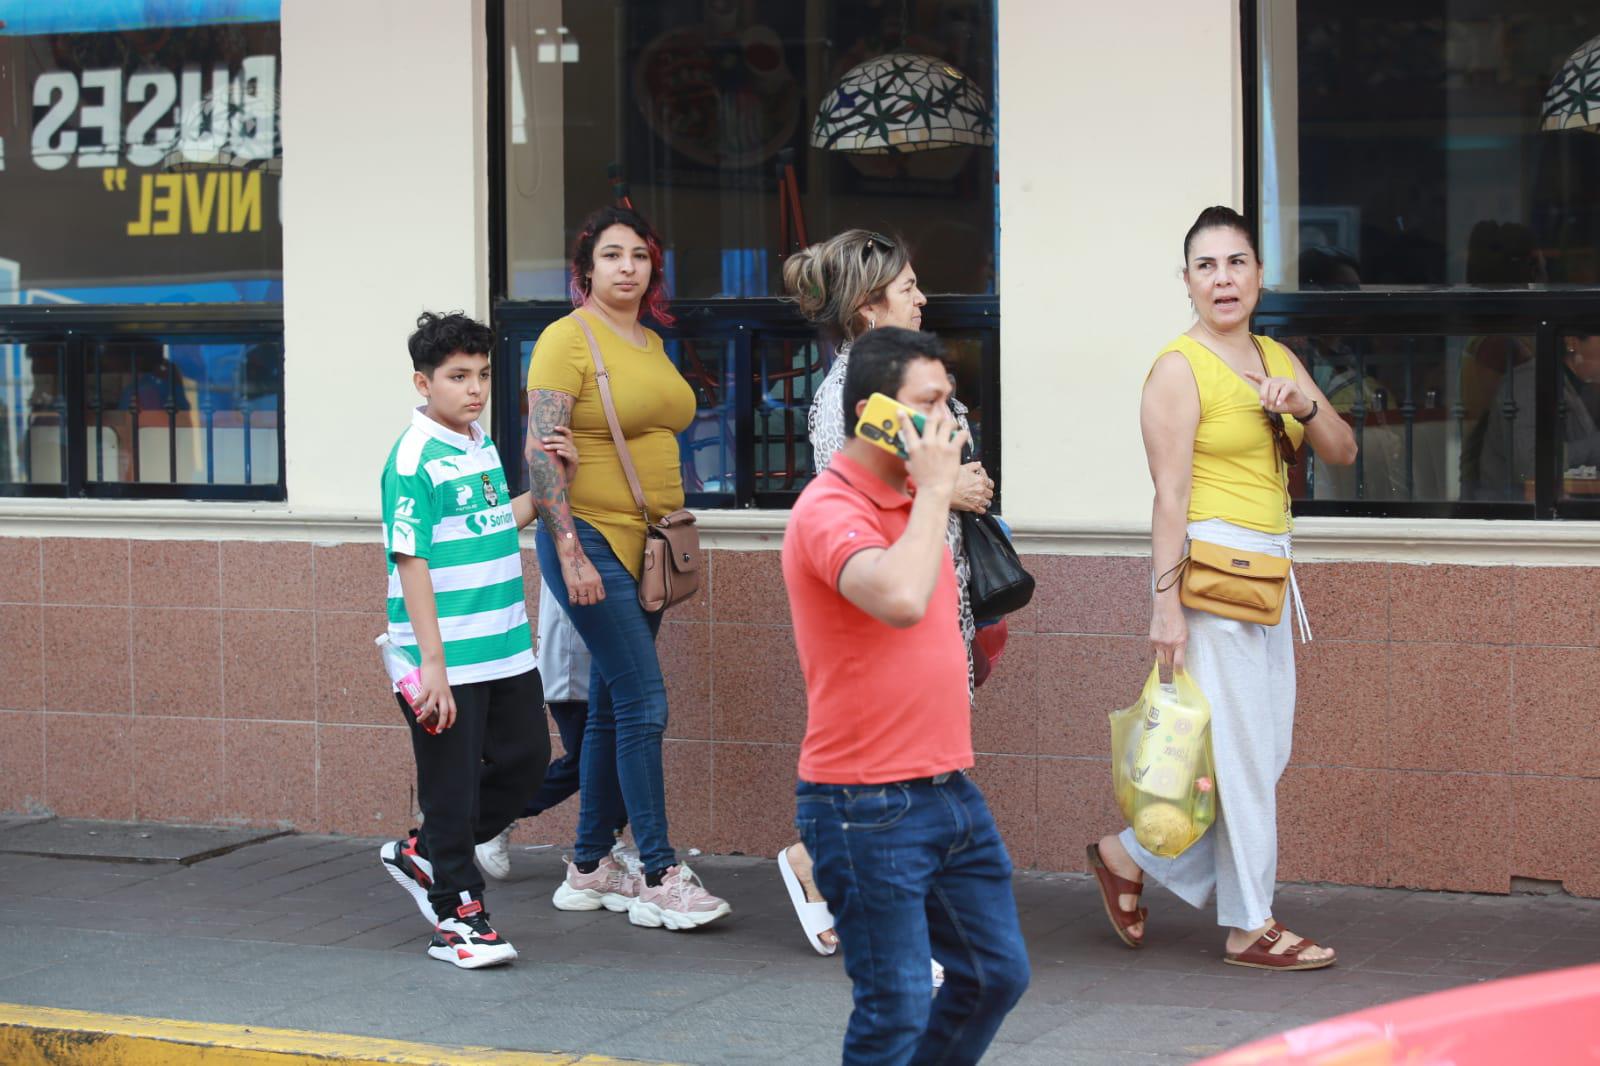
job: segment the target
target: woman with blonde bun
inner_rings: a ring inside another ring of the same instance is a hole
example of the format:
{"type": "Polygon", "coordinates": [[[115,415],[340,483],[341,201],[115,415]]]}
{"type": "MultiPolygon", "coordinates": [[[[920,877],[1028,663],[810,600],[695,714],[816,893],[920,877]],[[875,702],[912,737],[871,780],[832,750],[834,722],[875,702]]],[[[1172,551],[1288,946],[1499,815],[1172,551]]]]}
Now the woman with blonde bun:
{"type": "MultiPolygon", "coordinates": [[[[800,311],[836,348],[834,361],[815,393],[809,410],[808,427],[815,468],[820,473],[849,438],[842,407],[843,386],[852,343],[867,330],[890,326],[920,331],[926,298],[920,289],[905,243],[865,229],[850,229],[795,253],[783,264],[784,287],[800,311]]],[[[969,600],[970,573],[964,550],[958,510],[984,514],[993,498],[994,484],[979,461],[964,463],[956,488],[945,537],[956,568],[960,623],[968,657],[969,696],[975,688],[972,655],[975,626],[969,600]]],[[[803,845],[797,842],[778,854],[779,867],[808,940],[821,955],[832,955],[838,946],[831,913],[811,879],[812,860],[803,845]]],[[[961,429],[969,430],[966,406],[952,396],[950,404],[961,429]]]]}

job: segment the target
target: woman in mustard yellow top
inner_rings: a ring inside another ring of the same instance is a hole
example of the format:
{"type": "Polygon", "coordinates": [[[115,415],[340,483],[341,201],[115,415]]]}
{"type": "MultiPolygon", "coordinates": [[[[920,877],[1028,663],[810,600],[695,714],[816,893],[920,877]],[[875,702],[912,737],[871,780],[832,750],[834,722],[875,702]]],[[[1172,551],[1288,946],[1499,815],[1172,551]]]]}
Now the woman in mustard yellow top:
{"type": "MultiPolygon", "coordinates": [[[[1262,286],[1262,269],[1254,238],[1244,218],[1226,207],[1203,211],[1184,239],[1184,276],[1197,319],[1192,327],[1164,349],[1147,378],[1141,404],[1141,426],[1155,491],[1152,525],[1152,570],[1162,576],[1179,564],[1190,538],[1250,551],[1289,557],[1292,520],[1287,482],[1288,459],[1308,439],[1322,462],[1344,465],[1355,461],[1356,439],[1292,352],[1270,338],[1251,336],[1248,326],[1262,286]]],[[[1292,616],[1304,617],[1297,591],[1275,627],[1238,621],[1181,606],[1176,583],[1154,595],[1150,636],[1159,660],[1189,672],[1209,699],[1220,813],[1210,832],[1176,858],[1157,857],[1139,845],[1131,830],[1103,837],[1088,849],[1113,929],[1130,948],[1142,946],[1146,912],[1138,903],[1145,875],[1153,877],[1191,905],[1200,906],[1215,892],[1218,923],[1226,928],[1225,962],[1267,969],[1313,969],[1332,964],[1334,952],[1285,929],[1271,915],[1277,863],[1276,784],[1289,759],[1295,697],[1292,616]]]]}
{"type": "Polygon", "coordinates": [[[574,313],[546,328],[532,353],[528,377],[529,417],[525,448],[531,491],[539,519],[536,543],[541,570],[591,654],[589,709],[580,756],[580,814],[574,854],[552,900],[559,909],[627,911],[632,924],[678,930],[697,927],[731,912],[728,903],[708,893],[686,864],[678,862],[669,839],[662,762],[662,739],[669,709],[655,641],[662,613],[643,611],[637,596],[646,536],[645,516],[637,510],[605,413],[584,325],[600,348],[620,427],[653,522],[684,505],[677,435],[691,423],[696,406],[692,390],[666,355],[660,337],[639,322],[641,309],[669,325],[660,241],[644,219],[628,208],[604,208],[589,218],[579,233],[570,267],[574,313]],[[563,426],[569,426],[580,463],[569,485],[553,456],[538,444],[563,426]],[[612,857],[614,825],[631,823],[643,870],[612,857]]]}

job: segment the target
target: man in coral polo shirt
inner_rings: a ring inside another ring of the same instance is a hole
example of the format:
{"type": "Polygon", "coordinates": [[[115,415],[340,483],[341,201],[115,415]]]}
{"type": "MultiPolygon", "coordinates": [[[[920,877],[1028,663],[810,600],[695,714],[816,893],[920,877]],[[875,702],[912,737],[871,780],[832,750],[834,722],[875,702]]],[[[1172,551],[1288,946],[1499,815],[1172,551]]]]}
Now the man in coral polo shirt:
{"type": "Polygon", "coordinates": [[[799,762],[796,827],[815,864],[814,878],[834,917],[856,1001],[844,1042],[845,1063],[977,1063],[1030,978],[1011,887],[1012,865],[984,798],[966,772],[973,765],[965,655],[957,614],[957,586],[944,533],[966,433],[957,431],[946,404],[952,390],[941,343],[932,334],[887,327],[866,332],[853,346],[843,389],[845,424],[854,427],[871,393],[882,392],[927,418],[923,434],[901,417],[907,460],[854,436],[801,495],[788,522],[782,560],[799,658],[807,683],[808,724],[799,762]],[[927,961],[931,952],[945,965],[946,980],[930,1004],[927,961]]]}

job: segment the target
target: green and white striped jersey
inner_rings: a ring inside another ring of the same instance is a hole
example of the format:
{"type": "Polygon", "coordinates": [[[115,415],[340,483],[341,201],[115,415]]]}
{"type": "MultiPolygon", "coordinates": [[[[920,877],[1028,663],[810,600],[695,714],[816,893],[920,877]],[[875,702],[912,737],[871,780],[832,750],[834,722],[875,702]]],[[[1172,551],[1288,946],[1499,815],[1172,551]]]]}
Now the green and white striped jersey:
{"type": "Polygon", "coordinates": [[[413,556],[428,561],[450,684],[461,684],[514,676],[534,668],[530,628],[526,613],[518,539],[507,482],[495,445],[475,423],[470,439],[447,428],[418,409],[388,457],[381,477],[388,579],[387,600],[388,630],[391,641],[421,659],[394,562],[397,555],[413,556]]]}

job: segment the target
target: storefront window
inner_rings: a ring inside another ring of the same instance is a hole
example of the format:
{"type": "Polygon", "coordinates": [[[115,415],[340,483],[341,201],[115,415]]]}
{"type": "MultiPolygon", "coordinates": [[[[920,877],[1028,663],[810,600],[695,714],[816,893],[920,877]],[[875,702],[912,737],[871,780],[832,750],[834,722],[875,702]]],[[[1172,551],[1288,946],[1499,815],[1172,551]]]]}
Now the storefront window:
{"type": "Polygon", "coordinates": [[[1413,0],[1376,6],[1337,0],[1261,0],[1257,5],[1260,205],[1263,251],[1269,284],[1281,291],[1558,287],[1600,285],[1600,136],[1600,9],[1579,0],[1552,0],[1534,6],[1467,4],[1445,0],[1413,0]]]}
{"type": "Polygon", "coordinates": [[[1267,283],[1254,324],[1294,349],[1356,435],[1361,454],[1353,467],[1331,467],[1314,456],[1295,471],[1302,513],[1359,516],[1600,519],[1599,340],[1588,335],[1600,326],[1600,204],[1600,9],[1572,0],[1551,0],[1531,8],[1440,0],[1404,0],[1379,7],[1326,0],[1251,0],[1245,10],[1254,41],[1253,190],[1267,283]]]}
{"type": "Polygon", "coordinates": [[[670,289],[679,300],[779,296],[781,260],[792,248],[854,226],[903,235],[916,248],[919,278],[928,293],[983,294],[996,292],[993,0],[925,0],[903,4],[861,4],[832,0],[759,0],[741,5],[700,0],[632,0],[603,4],[534,0],[508,0],[505,25],[507,294],[513,300],[565,298],[568,242],[585,214],[625,193],[665,236],[670,289]]]}
{"type": "Polygon", "coordinates": [[[75,0],[71,3],[0,0],[0,495],[284,500],[282,274],[279,0],[75,0]]]}
{"type": "Polygon", "coordinates": [[[282,158],[278,102],[280,47],[278,0],[170,0],[156,5],[95,0],[51,5],[30,0],[0,0],[0,304],[38,305],[281,302],[281,192],[282,158]]]}
{"type": "MultiPolygon", "coordinates": [[[[697,416],[680,438],[685,490],[695,507],[785,507],[817,472],[807,434],[807,411],[835,351],[781,296],[783,259],[794,250],[854,226],[900,236],[911,249],[920,286],[929,296],[922,327],[944,336],[986,469],[1000,481],[997,264],[995,0],[918,0],[906,3],[853,3],[846,0],[624,0],[603,4],[537,0],[504,0],[497,154],[504,160],[496,319],[502,335],[498,420],[512,413],[537,332],[568,308],[567,256],[580,222],[597,207],[622,201],[637,208],[664,237],[666,281],[681,318],[662,332],[667,350],[697,394],[697,416]]],[[[520,437],[524,427],[499,424],[498,435],[520,437]]]]}

